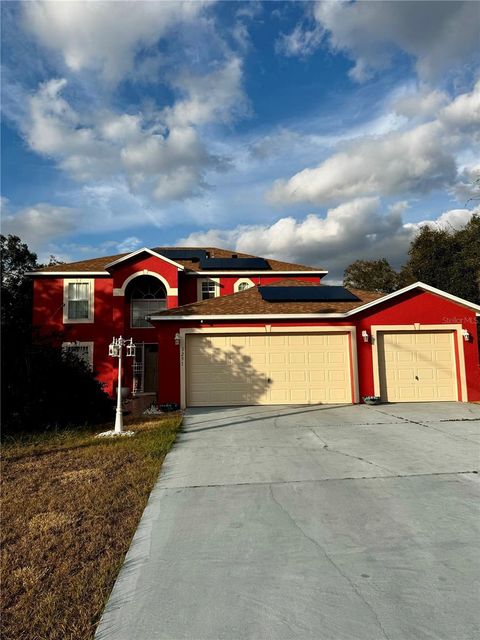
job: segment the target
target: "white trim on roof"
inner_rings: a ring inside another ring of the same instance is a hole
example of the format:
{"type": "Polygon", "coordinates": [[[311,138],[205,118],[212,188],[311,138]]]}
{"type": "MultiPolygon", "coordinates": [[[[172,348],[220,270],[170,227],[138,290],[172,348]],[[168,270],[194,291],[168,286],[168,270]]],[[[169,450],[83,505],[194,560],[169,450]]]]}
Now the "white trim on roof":
{"type": "Polygon", "coordinates": [[[263,320],[267,318],[270,319],[289,319],[304,318],[308,319],[329,318],[345,318],[346,314],[340,313],[318,314],[313,313],[309,314],[296,313],[294,314],[249,314],[197,315],[178,315],[150,316],[148,317],[149,321],[182,320],[182,321],[195,320],[263,320]]]}
{"type": "Polygon", "coordinates": [[[30,276],[56,276],[77,277],[100,276],[106,276],[111,277],[111,274],[105,271],[42,271],[35,272],[26,272],[25,275],[30,276]]]}
{"type": "Polygon", "coordinates": [[[426,284],[419,281],[392,293],[386,295],[373,301],[359,307],[347,313],[348,316],[359,312],[381,303],[385,302],[414,289],[419,288],[462,305],[477,311],[480,311],[480,305],[468,301],[426,284]]]}
{"type": "Polygon", "coordinates": [[[184,266],[178,263],[173,261],[159,253],[156,252],[148,248],[143,247],[116,260],[112,262],[105,265],[105,269],[111,268],[111,267],[131,258],[141,253],[146,252],[155,257],[157,257],[181,270],[184,270],[184,266]]]}
{"type": "Polygon", "coordinates": [[[476,311],[480,311],[480,305],[475,304],[421,282],[417,282],[390,294],[389,294],[344,313],[294,314],[257,314],[203,315],[177,315],[151,316],[149,320],[157,321],[170,320],[168,321],[179,320],[185,321],[190,320],[258,320],[267,318],[276,319],[289,319],[300,318],[310,319],[333,318],[347,318],[377,305],[385,302],[414,289],[419,288],[439,296],[445,298],[476,311]]]}
{"type": "Polygon", "coordinates": [[[287,275],[298,276],[302,275],[306,276],[319,275],[324,275],[329,274],[327,270],[296,271],[292,270],[288,271],[280,271],[269,269],[257,270],[253,271],[241,270],[238,271],[228,270],[221,271],[217,270],[212,270],[196,271],[190,270],[186,272],[186,275],[196,276],[194,275],[208,276],[212,275],[225,276],[229,275],[234,276],[252,276],[250,275],[259,276],[283,276],[287,275]]]}

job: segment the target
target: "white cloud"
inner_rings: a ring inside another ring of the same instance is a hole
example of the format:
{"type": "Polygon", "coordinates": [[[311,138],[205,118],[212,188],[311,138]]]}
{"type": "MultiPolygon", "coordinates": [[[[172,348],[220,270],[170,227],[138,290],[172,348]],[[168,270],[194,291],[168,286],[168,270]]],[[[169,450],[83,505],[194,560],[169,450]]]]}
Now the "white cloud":
{"type": "Polygon", "coordinates": [[[465,205],[471,201],[477,202],[480,201],[480,163],[470,166],[465,166],[461,172],[453,189],[452,190],[459,201],[463,201],[465,205]]]}
{"type": "Polygon", "coordinates": [[[416,230],[425,225],[449,230],[452,229],[459,229],[465,226],[471,218],[474,213],[480,214],[480,208],[478,207],[472,210],[463,208],[461,209],[454,209],[444,212],[436,220],[425,220],[412,223],[405,226],[410,226],[416,230]]]}
{"type": "Polygon", "coordinates": [[[447,94],[439,90],[428,90],[424,89],[419,91],[411,91],[400,96],[394,101],[393,106],[395,112],[410,119],[427,117],[428,118],[435,117],[441,108],[447,104],[449,100],[447,94]]]}
{"type": "Polygon", "coordinates": [[[177,82],[187,93],[187,97],[164,111],[130,114],[117,114],[107,110],[90,113],[80,113],[74,110],[62,95],[67,86],[66,79],[53,79],[40,85],[39,90],[30,97],[30,116],[24,127],[26,139],[33,150],[54,159],[73,178],[82,182],[97,182],[102,179],[125,176],[133,191],[145,191],[161,202],[186,198],[198,194],[205,186],[205,172],[210,169],[221,169],[225,164],[225,160],[210,153],[200,134],[199,126],[236,116],[242,104],[241,69],[238,60],[229,60],[226,64],[200,79],[194,76],[184,77],[177,82]]]}
{"type": "Polygon", "coordinates": [[[290,217],[282,218],[270,225],[241,225],[229,230],[212,229],[208,231],[193,233],[179,241],[178,245],[193,246],[224,246],[248,253],[322,267],[329,269],[329,280],[341,279],[344,268],[358,258],[371,259],[385,257],[397,268],[406,260],[409,244],[422,224],[462,227],[475,212],[464,209],[458,209],[445,212],[435,220],[428,220],[417,223],[405,223],[403,219],[406,203],[401,201],[383,211],[379,198],[370,197],[352,200],[329,210],[324,218],[312,213],[301,220],[290,217]]]}
{"type": "Polygon", "coordinates": [[[58,206],[47,203],[42,203],[22,208],[14,212],[9,211],[7,204],[2,212],[2,233],[17,235],[25,242],[34,247],[40,247],[50,242],[55,238],[71,233],[77,226],[78,222],[77,213],[73,208],[58,206]]]}
{"type": "Polygon", "coordinates": [[[134,70],[136,55],[152,47],[174,27],[183,24],[193,24],[208,3],[198,0],[194,2],[165,1],[159,2],[92,2],[79,0],[56,2],[43,0],[23,3],[24,22],[27,27],[43,45],[59,53],[68,67],[73,71],[91,70],[100,71],[107,82],[115,83],[134,70]]]}
{"type": "Polygon", "coordinates": [[[382,135],[360,137],[347,143],[342,151],[335,153],[314,167],[305,168],[288,179],[277,179],[267,194],[268,200],[275,205],[287,205],[303,202],[320,204],[363,196],[374,195],[388,196],[400,194],[424,194],[439,188],[453,188],[457,178],[457,155],[470,147],[480,125],[480,81],[471,92],[459,95],[446,104],[447,97],[442,93],[433,91],[427,94],[420,92],[393,101],[393,109],[408,112],[416,111],[418,116],[429,113],[436,118],[408,129],[392,131],[382,135]]]}
{"type": "Polygon", "coordinates": [[[458,96],[440,112],[439,117],[441,121],[445,123],[448,127],[462,130],[463,132],[471,130],[477,133],[480,127],[480,79],[475,85],[471,92],[462,94],[458,96]]]}
{"type": "Polygon", "coordinates": [[[324,29],[317,24],[310,29],[298,24],[290,34],[282,34],[275,44],[275,49],[278,53],[282,53],[288,57],[305,57],[311,55],[320,45],[325,33],[324,29]]]}
{"type": "Polygon", "coordinates": [[[129,236],[122,241],[117,243],[116,247],[119,252],[122,253],[132,252],[142,246],[142,241],[135,236],[129,236]]]}
{"type": "Polygon", "coordinates": [[[441,126],[437,123],[427,123],[407,132],[393,133],[376,138],[365,139],[351,143],[347,150],[336,153],[316,167],[304,169],[288,180],[277,180],[268,195],[270,202],[277,204],[291,204],[297,202],[308,202],[317,204],[364,195],[391,195],[399,193],[427,192],[432,189],[452,182],[456,174],[456,168],[454,158],[441,136],[441,126]]]}
{"type": "Polygon", "coordinates": [[[313,13],[314,26],[298,27],[283,40],[284,50],[290,55],[307,55],[320,45],[323,33],[328,34],[325,39],[333,50],[345,52],[355,62],[350,74],[356,80],[361,82],[369,78],[373,72],[390,66],[394,53],[401,51],[412,57],[419,75],[424,80],[437,80],[444,74],[456,69],[478,55],[478,3],[469,1],[409,2],[395,0],[388,2],[352,2],[341,0],[336,2],[316,2],[313,11],[308,5],[307,14],[313,13]]]}
{"type": "Polygon", "coordinates": [[[210,73],[202,76],[190,74],[184,74],[173,80],[173,86],[182,93],[186,95],[185,99],[177,101],[173,107],[165,109],[163,116],[167,125],[171,127],[183,127],[193,125],[203,125],[209,122],[228,122],[234,117],[240,117],[246,115],[248,108],[242,88],[242,67],[241,60],[237,57],[233,57],[224,64],[210,73]]]}

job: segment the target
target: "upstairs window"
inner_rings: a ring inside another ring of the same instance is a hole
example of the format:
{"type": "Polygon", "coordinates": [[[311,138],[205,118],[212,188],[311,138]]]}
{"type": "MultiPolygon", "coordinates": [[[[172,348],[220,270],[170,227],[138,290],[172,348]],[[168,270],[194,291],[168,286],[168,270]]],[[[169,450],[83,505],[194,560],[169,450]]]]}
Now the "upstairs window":
{"type": "Polygon", "coordinates": [[[152,315],[166,308],[166,290],[162,283],[157,279],[151,276],[140,276],[133,281],[131,287],[130,301],[131,311],[131,328],[152,328],[152,324],[146,320],[146,316],[152,315]]]}
{"type": "Polygon", "coordinates": [[[66,279],[64,282],[64,323],[86,323],[93,322],[93,301],[94,281],[90,279],[86,280],[78,280],[66,279]]]}
{"type": "Polygon", "coordinates": [[[219,294],[219,282],[218,278],[210,278],[208,279],[203,279],[199,280],[198,287],[198,300],[202,301],[208,299],[217,297],[219,294]]]}
{"type": "Polygon", "coordinates": [[[243,291],[252,287],[255,286],[252,280],[248,278],[240,278],[235,282],[234,287],[234,292],[238,292],[243,291]]]}

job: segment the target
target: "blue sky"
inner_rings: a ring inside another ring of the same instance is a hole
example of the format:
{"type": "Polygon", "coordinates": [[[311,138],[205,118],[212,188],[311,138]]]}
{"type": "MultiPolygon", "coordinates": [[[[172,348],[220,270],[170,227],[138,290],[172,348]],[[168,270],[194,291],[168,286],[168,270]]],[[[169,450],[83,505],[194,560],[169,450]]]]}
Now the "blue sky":
{"type": "Polygon", "coordinates": [[[2,3],[2,233],[18,233],[44,260],[51,253],[67,261],[166,244],[213,245],[325,267],[338,279],[346,266],[356,258],[386,257],[399,266],[420,223],[461,226],[471,217],[476,200],[468,202],[480,169],[478,149],[480,117],[479,48],[480,5],[475,2],[133,2],[48,2],[2,3]]]}

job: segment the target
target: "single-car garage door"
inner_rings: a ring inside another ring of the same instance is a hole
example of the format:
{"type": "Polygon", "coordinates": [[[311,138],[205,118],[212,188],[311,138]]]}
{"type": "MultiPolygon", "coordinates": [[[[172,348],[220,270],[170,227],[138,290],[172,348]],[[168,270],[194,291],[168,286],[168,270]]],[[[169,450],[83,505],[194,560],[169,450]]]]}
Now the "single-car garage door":
{"type": "Polygon", "coordinates": [[[337,332],[321,333],[206,335],[195,334],[187,335],[186,348],[186,402],[188,406],[220,406],[224,405],[346,403],[352,402],[352,390],[350,368],[349,334],[337,332]]]}
{"type": "Polygon", "coordinates": [[[382,400],[392,402],[439,401],[458,400],[454,345],[454,333],[445,331],[403,331],[401,332],[381,332],[378,337],[379,369],[382,400]]]}

